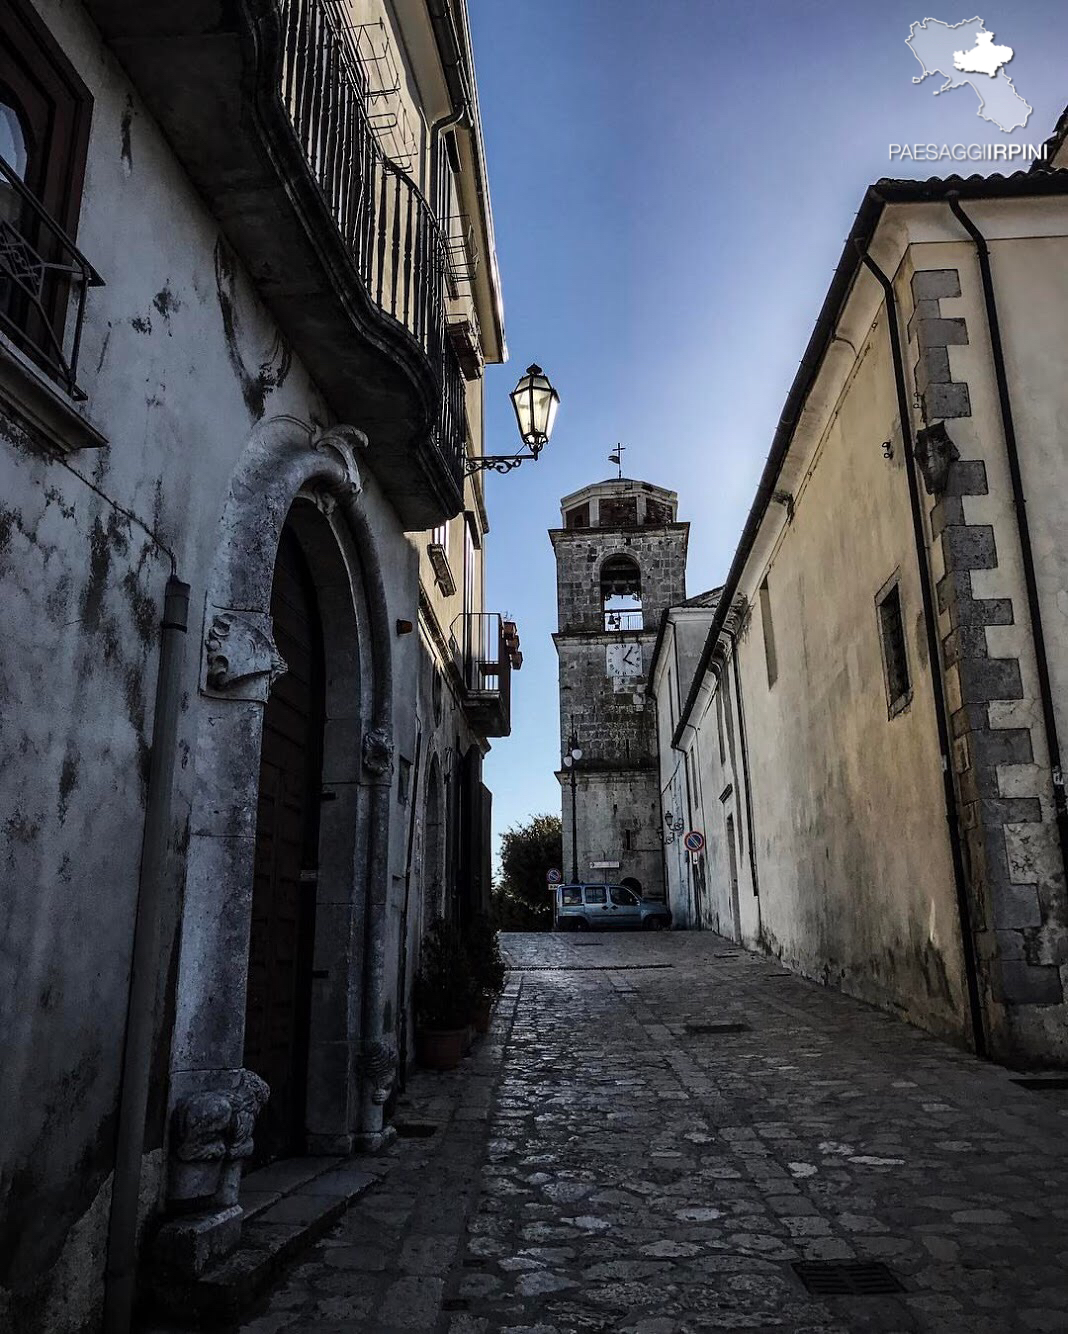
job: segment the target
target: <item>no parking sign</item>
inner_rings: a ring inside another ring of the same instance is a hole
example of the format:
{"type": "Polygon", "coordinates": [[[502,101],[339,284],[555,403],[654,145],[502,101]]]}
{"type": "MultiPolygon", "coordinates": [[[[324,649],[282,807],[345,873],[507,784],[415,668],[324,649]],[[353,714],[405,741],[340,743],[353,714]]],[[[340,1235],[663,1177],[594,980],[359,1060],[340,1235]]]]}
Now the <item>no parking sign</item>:
{"type": "Polygon", "coordinates": [[[698,831],[694,830],[686,833],[683,840],[685,848],[692,853],[698,853],[703,850],[705,843],[704,835],[698,831]]]}

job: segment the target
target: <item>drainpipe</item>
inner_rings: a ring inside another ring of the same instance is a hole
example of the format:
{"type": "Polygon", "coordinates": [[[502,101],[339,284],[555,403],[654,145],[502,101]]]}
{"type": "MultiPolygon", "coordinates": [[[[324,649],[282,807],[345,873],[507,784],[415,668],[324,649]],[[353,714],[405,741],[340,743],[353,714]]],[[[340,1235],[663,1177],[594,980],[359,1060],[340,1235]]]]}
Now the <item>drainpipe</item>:
{"type": "Polygon", "coordinates": [[[987,1042],[980,993],[974,938],[962,852],[958,809],[951,764],[950,732],[947,715],[937,620],[931,590],[931,576],[923,524],[922,507],[915,470],[914,443],[901,346],[897,304],[892,282],[866,251],[861,251],[861,259],[883,289],[909,493],[915,550],[919,574],[933,697],[942,770],[944,805],[950,844],[974,1047],[977,1056],[987,1056],[987,1042]]]}
{"type": "Polygon", "coordinates": [[[1057,726],[1049,675],[1044,633],[1018,449],[987,241],[974,222],[963,210],[957,191],[947,194],[950,209],[975,243],[983,293],[1008,466],[1021,546],[1021,555],[1042,712],[1051,767],[1055,810],[1062,864],[1068,884],[1068,809],[1057,726]]]}
{"type": "Polygon", "coordinates": [[[742,768],[746,807],[746,826],[753,896],[759,897],[759,881],[755,851],[750,772],[744,706],[738,663],[738,641],[736,631],[723,630],[731,640],[732,652],[732,668],[737,702],[740,746],[742,755],[742,768]]]}
{"type": "Polygon", "coordinates": [[[106,1334],[127,1334],[131,1323],[136,1276],[138,1207],[158,991],[160,918],[168,860],[182,665],[187,627],[190,587],[171,574],[167,581],[162,621],[149,776],[130,979],[106,1265],[104,1327],[106,1334]]]}
{"type": "MultiPolygon", "coordinates": [[[[392,783],[390,770],[383,775],[377,773],[369,782],[369,818],[360,1029],[361,1060],[359,1068],[357,1134],[366,1147],[375,1148],[381,1141],[383,1115],[382,1106],[374,1101],[372,1075],[367,1062],[378,1060],[380,1043],[387,1037],[381,1026],[385,997],[385,962],[390,874],[389,836],[392,783]]],[[[374,698],[371,726],[392,738],[392,648],[387,629],[390,623],[386,595],[380,571],[364,567],[363,579],[371,623],[381,631],[371,635],[374,682],[374,698]]],[[[375,550],[369,522],[357,498],[349,498],[344,505],[345,516],[362,553],[375,550]]]]}
{"type": "Polygon", "coordinates": [[[459,39],[446,2],[427,3],[452,108],[451,112],[431,124],[429,137],[431,168],[431,202],[436,214],[440,216],[442,201],[439,197],[440,184],[438,147],[441,134],[446,130],[470,118],[470,99],[459,39]]]}
{"type": "Polygon", "coordinates": [[[431,179],[430,184],[430,201],[440,224],[446,222],[442,215],[444,202],[440,195],[440,171],[439,144],[441,133],[463,122],[468,117],[466,104],[432,123],[430,128],[429,143],[431,179]]]}
{"type": "Polygon", "coordinates": [[[396,992],[396,1011],[398,1019],[398,1086],[402,1092],[406,1086],[408,1018],[409,1014],[407,980],[410,897],[422,751],[422,728],[417,731],[416,751],[411,784],[409,790],[410,811],[406,860],[404,897],[401,919],[401,949],[396,992]]]}

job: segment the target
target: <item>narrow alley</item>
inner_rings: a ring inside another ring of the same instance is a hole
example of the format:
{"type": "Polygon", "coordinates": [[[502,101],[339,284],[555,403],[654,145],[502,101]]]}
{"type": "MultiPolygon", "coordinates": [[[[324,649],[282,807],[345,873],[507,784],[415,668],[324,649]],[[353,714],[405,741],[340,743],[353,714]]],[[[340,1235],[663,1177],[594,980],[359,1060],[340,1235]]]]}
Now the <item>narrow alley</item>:
{"type": "Polygon", "coordinates": [[[656,935],[505,936],[512,972],[490,1034],[454,1074],[417,1073],[398,1116],[403,1136],[366,1168],[380,1179],[284,1279],[241,1334],[309,1334],[420,1329],[459,1334],[610,1330],[657,1334],[716,1329],[779,1330],[826,1334],[873,1330],[981,1334],[1068,1329],[1068,1090],[1051,1080],[1041,1090],[1019,1084],[1020,1074],[979,1061],[893,1018],[793,975],[706,932],[656,935]]]}

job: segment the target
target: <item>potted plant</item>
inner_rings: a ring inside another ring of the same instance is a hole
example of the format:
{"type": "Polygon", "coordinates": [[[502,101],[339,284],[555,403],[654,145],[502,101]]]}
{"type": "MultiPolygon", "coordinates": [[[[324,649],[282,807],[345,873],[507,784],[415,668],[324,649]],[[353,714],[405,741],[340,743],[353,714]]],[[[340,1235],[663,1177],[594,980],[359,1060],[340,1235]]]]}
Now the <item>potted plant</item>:
{"type": "Polygon", "coordinates": [[[478,914],[469,925],[466,941],[475,996],[471,1015],[472,1023],[478,1033],[488,1032],[493,1007],[504,986],[506,967],[500,949],[497,929],[487,914],[478,914]]]}
{"type": "Polygon", "coordinates": [[[424,937],[414,989],[417,1060],[426,1068],[444,1070],[456,1068],[464,1054],[475,992],[469,959],[462,936],[454,926],[439,918],[424,937]]]}

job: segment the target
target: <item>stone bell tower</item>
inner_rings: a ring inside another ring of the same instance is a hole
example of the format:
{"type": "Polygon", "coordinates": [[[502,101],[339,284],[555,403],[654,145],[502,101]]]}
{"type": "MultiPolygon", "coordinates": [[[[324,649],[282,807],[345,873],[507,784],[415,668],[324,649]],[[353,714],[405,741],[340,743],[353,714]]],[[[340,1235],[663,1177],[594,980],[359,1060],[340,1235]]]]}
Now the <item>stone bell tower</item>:
{"type": "Polygon", "coordinates": [[[557,561],[558,631],[554,636],[559,662],[561,757],[568,756],[572,736],[582,757],[557,771],[562,790],[564,879],[571,880],[576,862],[579,880],[622,882],[649,897],[664,897],[656,728],[652,701],[646,698],[645,685],[662,612],[684,600],[688,524],[676,522],[677,494],[646,482],[620,478],[587,486],[561,500],[563,528],[549,530],[557,561]]]}

